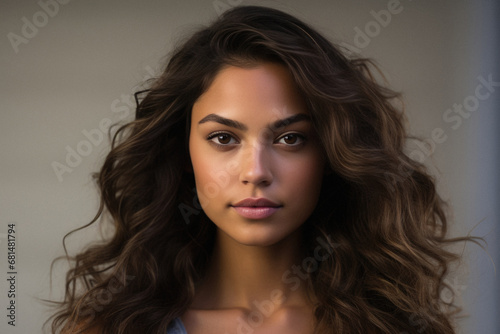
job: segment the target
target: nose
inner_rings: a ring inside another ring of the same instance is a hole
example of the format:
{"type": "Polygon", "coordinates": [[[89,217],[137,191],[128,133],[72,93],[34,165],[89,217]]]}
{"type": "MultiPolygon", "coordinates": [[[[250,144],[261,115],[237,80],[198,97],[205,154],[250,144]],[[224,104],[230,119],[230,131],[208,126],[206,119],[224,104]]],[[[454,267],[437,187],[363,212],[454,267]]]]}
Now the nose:
{"type": "Polygon", "coordinates": [[[273,180],[273,174],[271,170],[271,161],[264,146],[266,145],[253,145],[247,149],[246,149],[242,157],[242,167],[240,175],[240,181],[245,184],[249,184],[261,186],[267,186],[271,184],[273,180]]]}

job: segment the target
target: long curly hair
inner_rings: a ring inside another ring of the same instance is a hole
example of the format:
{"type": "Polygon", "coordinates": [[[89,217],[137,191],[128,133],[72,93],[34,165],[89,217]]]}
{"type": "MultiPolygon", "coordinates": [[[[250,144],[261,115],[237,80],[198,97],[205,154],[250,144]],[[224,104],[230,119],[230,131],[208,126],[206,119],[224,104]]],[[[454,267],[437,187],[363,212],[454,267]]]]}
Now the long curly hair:
{"type": "Polygon", "coordinates": [[[308,288],[317,300],[314,310],[317,333],[454,333],[452,316],[458,309],[449,298],[441,298],[443,290],[448,289],[445,279],[452,261],[459,258],[446,247],[469,238],[447,238],[446,206],[437,193],[435,182],[422,164],[413,160],[404,152],[407,135],[404,116],[398,94],[382,85],[373,73],[374,66],[369,59],[349,57],[307,24],[288,14],[274,9],[254,6],[242,6],[227,11],[209,26],[198,31],[173,52],[163,73],[144,91],[137,93],[138,103],[135,120],[120,127],[113,138],[110,152],[96,177],[100,191],[101,205],[93,223],[112,224],[114,232],[105,243],[91,245],[75,256],[66,255],[74,263],[67,274],[65,296],[58,312],[51,318],[52,332],[80,333],[95,325],[104,333],[165,333],[169,324],[187,310],[195,295],[197,283],[203,279],[212,250],[216,228],[203,212],[197,200],[187,143],[192,106],[224,66],[251,67],[263,62],[277,62],[288,69],[304,98],[327,161],[327,169],[317,207],[306,223],[304,256],[312,255],[318,236],[331,243],[331,255],[308,272],[308,288]]]}

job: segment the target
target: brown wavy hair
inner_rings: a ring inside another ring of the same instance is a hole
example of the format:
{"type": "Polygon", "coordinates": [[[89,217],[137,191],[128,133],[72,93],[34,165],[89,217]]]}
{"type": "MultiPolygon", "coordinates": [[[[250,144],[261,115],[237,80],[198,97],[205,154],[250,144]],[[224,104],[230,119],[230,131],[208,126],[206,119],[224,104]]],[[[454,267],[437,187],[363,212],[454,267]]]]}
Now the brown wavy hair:
{"type": "Polygon", "coordinates": [[[436,192],[435,182],[421,163],[412,160],[404,152],[407,135],[402,107],[398,106],[399,95],[374,78],[372,62],[367,59],[346,57],[341,50],[308,25],[290,15],[274,9],[246,5],[227,11],[209,26],[198,31],[173,52],[163,73],[152,83],[147,91],[139,92],[136,119],[118,129],[112,141],[112,147],[97,177],[101,198],[100,209],[91,224],[100,221],[113,226],[115,233],[104,243],[91,245],[71,259],[74,264],[67,274],[66,294],[58,312],[51,318],[52,332],[80,333],[96,324],[103,333],[165,333],[169,324],[187,310],[195,295],[197,283],[203,279],[214,243],[215,227],[202,211],[197,201],[187,144],[192,105],[224,66],[251,67],[263,62],[274,62],[286,66],[307,102],[311,119],[320,139],[330,172],[325,175],[317,208],[305,224],[305,256],[312,254],[317,236],[332,242],[332,254],[308,275],[310,291],[317,299],[315,307],[316,333],[454,333],[452,316],[458,309],[453,303],[440,297],[444,289],[452,289],[444,282],[451,262],[459,257],[447,250],[447,246],[470,238],[448,238],[445,204],[436,192]]]}

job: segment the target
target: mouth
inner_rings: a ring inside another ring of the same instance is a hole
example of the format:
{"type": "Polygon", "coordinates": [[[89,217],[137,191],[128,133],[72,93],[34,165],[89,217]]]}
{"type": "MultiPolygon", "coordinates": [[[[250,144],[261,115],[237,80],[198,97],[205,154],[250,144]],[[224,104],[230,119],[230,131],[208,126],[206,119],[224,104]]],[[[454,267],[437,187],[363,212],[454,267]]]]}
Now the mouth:
{"type": "Polygon", "coordinates": [[[239,215],[245,218],[250,219],[264,219],[270,217],[283,206],[265,198],[248,198],[241,201],[231,205],[239,215]]]}

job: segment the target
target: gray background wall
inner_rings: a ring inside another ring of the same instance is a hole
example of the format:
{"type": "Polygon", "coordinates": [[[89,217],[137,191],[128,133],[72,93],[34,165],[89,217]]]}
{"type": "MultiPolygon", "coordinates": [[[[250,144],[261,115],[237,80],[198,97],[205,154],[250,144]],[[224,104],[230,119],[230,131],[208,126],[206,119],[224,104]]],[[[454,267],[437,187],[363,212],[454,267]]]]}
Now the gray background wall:
{"type": "MultiPolygon", "coordinates": [[[[129,96],[143,80],[158,72],[163,59],[177,40],[218,15],[219,11],[237,4],[262,4],[282,9],[311,23],[335,42],[377,60],[394,88],[403,92],[412,132],[424,138],[432,138],[433,131],[442,131],[431,155],[427,155],[428,150],[412,146],[414,157],[425,159],[437,177],[442,196],[450,201],[454,214],[453,234],[472,234],[485,237],[489,244],[488,253],[473,245],[465,246],[464,253],[468,266],[450,276],[450,283],[469,317],[460,322],[460,333],[499,333],[499,290],[493,262],[498,264],[499,254],[500,187],[499,116],[500,85],[493,86],[489,96],[477,99],[476,88],[482,78],[500,82],[498,37],[500,12],[494,1],[423,1],[401,0],[397,10],[381,25],[373,14],[387,9],[396,0],[358,1],[255,1],[251,0],[163,1],[76,1],[53,0],[31,1],[3,0],[0,6],[0,72],[0,333],[39,333],[43,322],[50,312],[39,302],[38,298],[59,298],[62,288],[64,266],[55,267],[53,292],[49,290],[49,272],[51,260],[63,252],[61,241],[65,233],[88,222],[94,215],[98,201],[90,173],[98,169],[108,148],[107,140],[98,127],[107,122],[124,122],[134,115],[129,96]],[[7,226],[10,222],[16,224],[17,280],[16,327],[7,326],[7,226]],[[471,111],[468,117],[446,110],[465,103],[471,111]],[[58,177],[53,165],[66,169],[58,177]],[[446,121],[443,116],[454,116],[453,121],[446,121]],[[368,34],[362,39],[360,31],[368,34]]],[[[96,228],[69,239],[71,249],[76,249],[97,234],[96,228]]]]}

